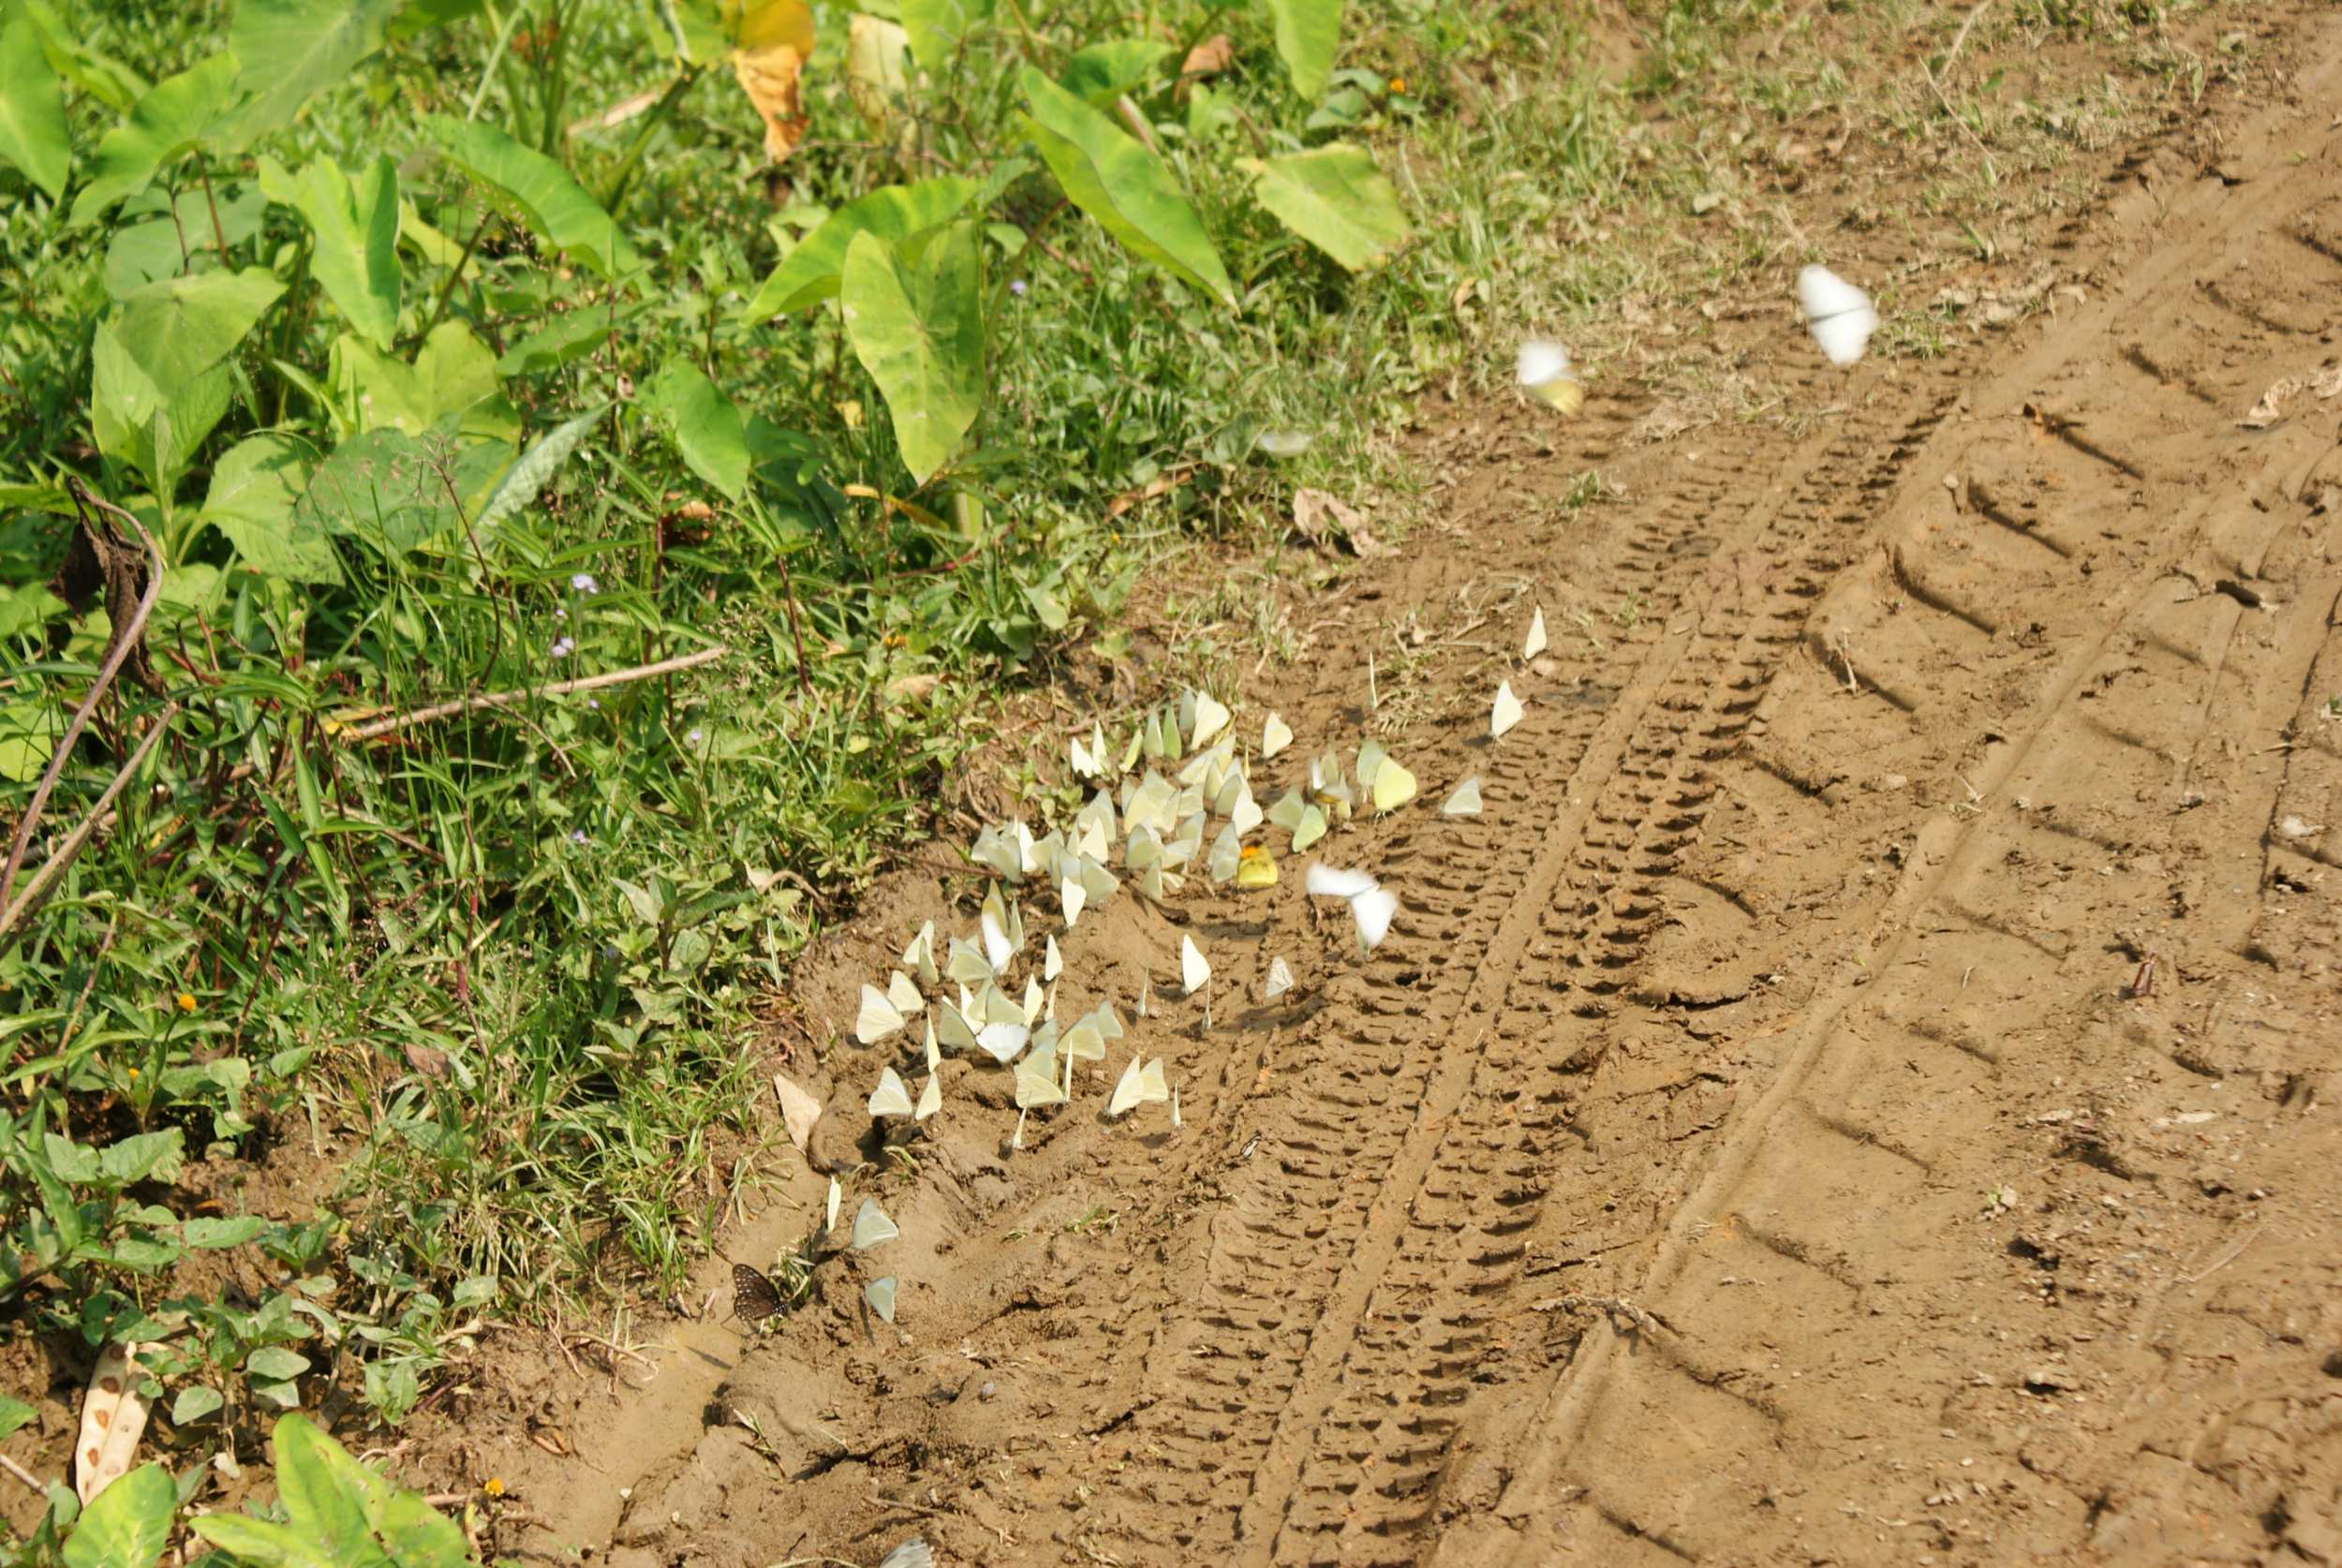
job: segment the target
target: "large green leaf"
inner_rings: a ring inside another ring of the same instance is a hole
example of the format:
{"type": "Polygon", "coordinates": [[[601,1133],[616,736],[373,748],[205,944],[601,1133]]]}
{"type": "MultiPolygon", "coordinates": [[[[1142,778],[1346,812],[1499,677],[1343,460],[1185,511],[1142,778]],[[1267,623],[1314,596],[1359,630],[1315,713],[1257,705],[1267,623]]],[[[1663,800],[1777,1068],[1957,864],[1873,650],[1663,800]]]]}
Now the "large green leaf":
{"type": "Polygon", "coordinates": [[[425,114],[421,124],[450,159],[468,174],[502,194],[534,230],[555,247],[575,253],[605,279],[613,280],[640,267],[640,258],[611,217],[559,163],[517,142],[502,131],[484,124],[462,122],[445,115],[425,114]]]}
{"type": "Polygon", "coordinates": [[[910,37],[911,48],[918,66],[940,84],[961,41],[994,11],[994,0],[900,0],[900,21],[910,37]]]}
{"type": "Polygon", "coordinates": [[[354,414],[353,428],[361,431],[388,427],[417,436],[452,416],[460,416],[464,434],[509,438],[518,427],[500,397],[496,357],[461,322],[446,321],[435,328],[410,365],[375,350],[352,336],[336,339],[330,355],[328,380],[336,398],[354,414]]]}
{"type": "Polygon", "coordinates": [[[123,298],[112,322],[119,343],[166,393],[215,365],[236,348],[284,291],[284,287],[267,269],[252,268],[233,273],[218,271],[166,279],[133,289],[123,298]]]}
{"type": "Polygon", "coordinates": [[[1234,305],[1234,288],[1199,219],[1166,166],[1134,141],[1100,111],[1029,66],[1020,79],[1031,111],[1023,125],[1067,196],[1128,248],[1234,305]]]}
{"type": "Polygon", "coordinates": [[[100,451],[144,474],[156,496],[170,493],[201,441],[226,414],[232,390],[232,374],[226,364],[217,364],[165,387],[151,377],[136,356],[123,346],[116,325],[104,322],[93,334],[92,425],[100,451]]]}
{"type": "Polygon", "coordinates": [[[143,188],[162,167],[212,137],[234,111],[231,88],[239,67],[233,54],[222,52],[156,85],[132,107],[127,117],[100,139],[93,155],[91,178],[73,204],[70,222],[77,226],[92,221],[116,201],[143,188]]]}
{"type": "Polygon", "coordinates": [[[20,9],[35,22],[50,63],[69,85],[119,114],[126,112],[151,89],[151,82],[119,60],[99,52],[79,39],[83,29],[61,18],[48,0],[15,0],[12,8],[20,9]]]}
{"type": "Polygon", "coordinates": [[[395,170],[389,156],[380,154],[355,182],[327,157],[314,160],[293,177],[266,156],[260,160],[260,183],[269,199],[298,209],[315,235],[310,267],[330,299],[362,335],[387,351],[396,335],[402,278],[396,250],[400,214],[395,170]]]}
{"type": "Polygon", "coordinates": [[[61,1551],[68,1568],[153,1568],[168,1543],[178,1492],[169,1471],[159,1462],[149,1461],[117,1479],[84,1508],[61,1551]]]}
{"type": "Polygon", "coordinates": [[[1408,237],[1409,227],[1396,190],[1366,150],[1353,145],[1337,143],[1266,160],[1241,160],[1240,166],[1254,177],[1254,197],[1287,228],[1350,271],[1360,271],[1377,264],[1408,237]]]}
{"type": "Polygon", "coordinates": [[[1285,66],[1297,94],[1314,103],[1325,90],[1339,46],[1342,0],[1268,0],[1277,52],[1285,66]]]}
{"type": "Polygon", "coordinates": [[[60,199],[70,169],[70,150],[61,79],[48,59],[34,22],[22,8],[11,7],[0,15],[0,159],[12,164],[53,200],[60,199]]]}
{"type": "Polygon", "coordinates": [[[338,584],[343,578],[331,540],[313,515],[296,520],[294,507],[308,485],[314,466],[305,444],[280,434],[251,436],[221,455],[213,466],[209,491],[202,508],[202,517],[228,538],[245,565],[267,575],[300,583],[338,584]]]}
{"type": "Polygon", "coordinates": [[[264,219],[267,202],[261,191],[248,183],[235,187],[217,180],[209,190],[198,185],[179,193],[174,206],[155,190],[125,201],[108,241],[103,274],[108,295],[124,300],[141,287],[215,263],[219,246],[236,247],[255,236],[264,219]]]}
{"type": "Polygon", "coordinates": [[[239,117],[232,135],[237,149],[290,122],[305,99],[319,89],[348,80],[354,67],[381,47],[389,22],[400,9],[405,0],[237,0],[228,48],[244,65],[237,86],[252,95],[252,101],[239,117]]]}
{"type": "Polygon", "coordinates": [[[964,221],[939,233],[922,247],[891,246],[871,233],[857,234],[850,244],[840,296],[846,332],[858,359],[876,382],[887,404],[898,449],[915,481],[924,484],[956,451],[981,409],[985,386],[985,343],[982,309],[982,252],[974,223],[964,221]]]}
{"type": "Polygon", "coordinates": [[[645,391],[645,403],[668,430],[681,456],[693,472],[728,497],[737,502],[745,492],[750,463],[744,419],[736,407],[688,358],[671,360],[645,391]]]}
{"type": "Polygon", "coordinates": [[[836,295],[849,244],[857,233],[867,232],[888,242],[898,242],[953,220],[981,189],[974,180],[947,175],[912,184],[883,186],[840,208],[790,252],[758,289],[742,314],[752,322],[794,311],[836,295]]]}
{"type": "Polygon", "coordinates": [[[371,430],[340,443],[319,469],[292,510],[293,528],[363,539],[387,554],[403,554],[454,526],[499,476],[511,452],[500,443],[459,440],[452,421],[419,438],[393,429],[371,430]]]}

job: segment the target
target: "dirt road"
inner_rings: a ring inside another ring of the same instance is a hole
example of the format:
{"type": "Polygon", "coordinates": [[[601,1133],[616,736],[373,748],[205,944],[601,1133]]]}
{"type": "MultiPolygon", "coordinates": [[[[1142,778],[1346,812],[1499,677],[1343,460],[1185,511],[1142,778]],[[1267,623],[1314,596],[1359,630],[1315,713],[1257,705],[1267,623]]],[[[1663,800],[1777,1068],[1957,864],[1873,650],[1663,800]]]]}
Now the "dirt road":
{"type": "MultiPolygon", "coordinates": [[[[1212,1028],[1193,1002],[1164,1003],[1134,1030],[1181,1085],[1183,1126],[1058,1115],[1007,1154],[1006,1077],[946,1064],[954,1105],[911,1176],[863,1172],[905,1231],[885,1267],[826,1269],[817,1301],[754,1343],[715,1321],[683,1324],[657,1379],[615,1407],[557,1412],[596,1468],[541,1466],[570,1533],[626,1565],[869,1560],[915,1531],[949,1563],[2342,1562],[2342,402],[2303,387],[2263,429],[2239,424],[2268,387],[2332,365],[2342,310],[2342,16],[2293,19],[2283,89],[2106,155],[2096,193],[2042,256],[2055,274],[2038,312],[1935,358],[1823,367],[1781,298],[1725,328],[1725,342],[1777,379],[1786,412],[1648,440],[1649,398],[1599,392],[1574,424],[1492,411],[1435,437],[1437,526],[1342,585],[1297,680],[1240,696],[1294,722],[1297,756],[1356,745],[1371,719],[1423,780],[1422,804],[1330,840],[1324,858],[1371,869],[1402,901],[1393,936],[1365,962],[1291,876],[1268,895],[1118,903],[1074,936],[1062,1009],[1160,986],[1193,933],[1221,976],[1212,1028]],[[1490,747],[1487,703],[1500,675],[1528,701],[1525,722],[1490,747]],[[901,1275],[893,1328],[857,1309],[863,1277],[901,1275]],[[1485,815],[1444,820],[1435,803],[1464,776],[1483,778],[1485,815]],[[1534,603],[1554,643],[1526,668],[1512,657],[1534,603]],[[1584,509],[1559,502],[1593,468],[1618,493],[1584,509]],[[1253,1001],[1272,955],[1299,978],[1275,1003],[1253,1001]]],[[[852,989],[970,883],[901,887],[804,981],[815,1014],[850,1027],[852,989]]],[[[824,1183],[807,1172],[736,1250],[759,1263],[802,1230],[824,1183]]],[[[1832,239],[1841,272],[1876,278],[1906,261],[1892,226],[1832,239]]],[[[846,1045],[827,1066],[858,1094],[878,1058],[846,1045]]]]}

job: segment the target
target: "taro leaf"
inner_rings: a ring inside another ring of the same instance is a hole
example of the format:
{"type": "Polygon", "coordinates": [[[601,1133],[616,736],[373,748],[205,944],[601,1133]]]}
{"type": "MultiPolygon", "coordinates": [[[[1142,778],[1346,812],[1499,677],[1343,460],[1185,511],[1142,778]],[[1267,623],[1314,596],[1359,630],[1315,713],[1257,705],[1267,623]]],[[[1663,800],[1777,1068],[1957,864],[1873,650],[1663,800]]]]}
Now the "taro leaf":
{"type": "Polygon", "coordinates": [[[221,455],[214,465],[209,492],[202,509],[203,517],[230,540],[242,562],[256,571],[290,582],[335,584],[343,579],[331,540],[311,518],[296,521],[295,505],[308,485],[314,465],[306,445],[284,435],[262,434],[246,438],[221,455]]]}
{"type": "Polygon", "coordinates": [[[7,1395],[0,1395],[0,1439],[4,1439],[31,1421],[37,1413],[34,1407],[7,1395]]]}
{"type": "Polygon", "coordinates": [[[220,246],[236,247],[259,232],[268,202],[260,190],[247,184],[231,191],[223,186],[209,193],[199,187],[180,192],[173,219],[170,204],[160,200],[158,191],[125,203],[108,243],[103,271],[109,297],[124,299],[144,285],[178,276],[190,270],[190,263],[210,264],[220,246]],[[147,210],[164,214],[135,222],[147,210]]]}
{"type": "Polygon", "coordinates": [[[1286,67],[1297,96],[1313,103],[1325,90],[1339,46],[1342,0],[1268,0],[1277,51],[1286,67]]]}
{"type": "Polygon", "coordinates": [[[116,201],[143,188],[162,167],[215,134],[232,109],[231,87],[238,68],[234,55],[222,52],[156,85],[131,108],[127,117],[101,138],[93,155],[91,179],[76,198],[69,222],[76,226],[91,222],[116,201]]]}
{"type": "Polygon", "coordinates": [[[1098,108],[1106,109],[1118,98],[1143,84],[1173,52],[1170,46],[1151,39],[1113,39],[1085,47],[1075,53],[1059,81],[1065,89],[1098,108]]]}
{"type": "Polygon", "coordinates": [[[149,1461],[114,1481],[87,1503],[61,1551],[67,1568],[150,1568],[158,1561],[170,1538],[178,1492],[170,1472],[160,1462],[149,1461]]]}
{"type": "Polygon", "coordinates": [[[166,279],[136,288],[124,297],[111,325],[119,345],[162,393],[170,393],[215,365],[230,353],[282,294],[285,287],[262,267],[233,273],[219,271],[166,279]]]}
{"type": "Polygon", "coordinates": [[[610,405],[604,404],[558,426],[539,438],[505,474],[475,519],[475,526],[484,535],[507,517],[532,503],[608,410],[610,405]]]}
{"type": "Polygon", "coordinates": [[[630,322],[638,311],[594,304],[568,311],[554,317],[548,324],[511,346],[497,362],[497,374],[506,377],[541,374],[560,367],[600,350],[615,331],[630,322]]]}
{"type": "Polygon", "coordinates": [[[557,249],[573,252],[605,279],[613,280],[640,267],[639,256],[610,215],[559,163],[518,142],[502,131],[482,123],[459,121],[446,115],[424,114],[421,125],[446,155],[467,174],[502,194],[534,231],[557,249]]]}
{"type": "Polygon", "coordinates": [[[495,480],[510,454],[499,442],[457,442],[451,425],[441,425],[421,439],[392,429],[369,431],[340,443],[319,469],[292,511],[293,528],[366,539],[387,553],[403,554],[461,521],[461,508],[495,480]]]}
{"type": "Polygon", "coordinates": [[[261,160],[261,179],[270,198],[298,208],[315,236],[310,266],[328,296],[356,331],[380,349],[389,350],[396,333],[401,291],[400,268],[395,249],[400,221],[395,169],[387,155],[380,155],[354,182],[338,165],[322,156],[304,167],[297,177],[288,177],[268,159],[261,160]]]}
{"type": "Polygon", "coordinates": [[[868,232],[887,242],[898,242],[950,222],[978,195],[979,185],[971,180],[948,175],[910,185],[885,186],[862,197],[835,213],[785,257],[752,297],[743,315],[753,322],[795,311],[837,294],[849,244],[856,233],[868,232]]]}
{"type": "Polygon", "coordinates": [[[169,392],[157,384],[122,346],[114,324],[101,324],[93,335],[92,426],[101,451],[144,474],[156,495],[170,493],[193,452],[227,411],[232,389],[232,374],[224,364],[196,374],[169,392]]]}
{"type": "Polygon", "coordinates": [[[290,1412],[277,1419],[273,1442],[278,1489],[288,1522],[279,1524],[225,1513],[198,1516],[188,1522],[198,1534],[238,1558],[285,1568],[310,1568],[315,1565],[393,1562],[420,1568],[471,1561],[460,1527],[361,1463],[303,1415],[290,1412]]]}
{"type": "Polygon", "coordinates": [[[918,66],[939,83],[961,42],[978,25],[991,17],[995,0],[900,0],[900,18],[918,66]]]}
{"type": "Polygon", "coordinates": [[[229,39],[230,52],[245,64],[236,84],[254,97],[234,126],[234,150],[248,148],[255,140],[290,122],[305,99],[319,89],[348,81],[354,67],[381,48],[388,22],[399,11],[405,0],[237,0],[229,39]]]}
{"type": "Polygon", "coordinates": [[[924,484],[955,452],[981,409],[985,386],[985,341],[982,310],[982,254],[974,223],[963,221],[938,234],[911,258],[867,232],[855,235],[849,247],[840,298],[846,332],[858,359],[885,397],[899,451],[915,481],[924,484]]]}
{"type": "Polygon", "coordinates": [[[15,0],[8,8],[23,12],[34,21],[50,63],[71,86],[117,113],[125,113],[151,89],[151,83],[137,71],[81,41],[82,27],[67,24],[48,0],[15,0]]]}
{"type": "Polygon", "coordinates": [[[70,170],[70,150],[62,82],[47,57],[35,22],[20,8],[10,7],[0,15],[0,159],[13,165],[54,201],[60,200],[70,170]]]}
{"type": "Polygon", "coordinates": [[[355,409],[357,430],[387,427],[416,435],[454,417],[465,435],[510,439],[517,432],[514,418],[499,397],[496,359],[461,322],[446,321],[435,328],[411,365],[370,348],[353,336],[337,339],[331,352],[329,377],[334,394],[344,407],[355,409]]]}
{"type": "Polygon", "coordinates": [[[645,404],[670,434],[681,456],[693,472],[732,500],[738,501],[745,492],[750,462],[744,420],[738,408],[688,358],[671,360],[645,391],[645,404]]]}
{"type": "Polygon", "coordinates": [[[1396,190],[1367,151],[1354,145],[1337,143],[1266,160],[1241,159],[1239,166],[1254,177],[1254,197],[1288,229],[1354,273],[1379,263],[1408,237],[1409,228],[1396,190]]]}
{"type": "Polygon", "coordinates": [[[1202,224],[1166,166],[1119,129],[1105,115],[1028,66],[1021,80],[1030,110],[1023,126],[1068,197],[1128,248],[1234,305],[1234,289],[1202,224]]]}

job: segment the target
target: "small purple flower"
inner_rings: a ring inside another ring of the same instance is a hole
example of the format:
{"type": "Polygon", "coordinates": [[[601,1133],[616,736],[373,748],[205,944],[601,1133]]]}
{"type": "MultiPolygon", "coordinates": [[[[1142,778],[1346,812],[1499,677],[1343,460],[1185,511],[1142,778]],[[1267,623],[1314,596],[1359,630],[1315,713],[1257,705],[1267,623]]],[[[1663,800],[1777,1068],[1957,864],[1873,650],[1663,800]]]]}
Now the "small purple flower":
{"type": "Polygon", "coordinates": [[[580,572],[572,575],[570,581],[570,584],[572,590],[584,594],[591,594],[599,592],[599,585],[594,576],[586,572],[580,572]]]}
{"type": "Polygon", "coordinates": [[[1024,279],[1013,279],[1008,286],[1012,295],[1021,298],[1027,293],[1028,286],[1024,279]]]}
{"type": "Polygon", "coordinates": [[[583,846],[588,842],[588,836],[582,830],[573,830],[570,836],[572,843],[576,845],[583,846]]]}
{"type": "Polygon", "coordinates": [[[588,698],[587,704],[589,710],[599,711],[600,706],[598,699],[588,698]]]}
{"type": "Polygon", "coordinates": [[[611,961],[616,961],[621,955],[618,947],[614,943],[606,943],[602,951],[604,958],[611,961]]]}
{"type": "Polygon", "coordinates": [[[687,745],[693,747],[699,746],[703,737],[703,731],[695,726],[687,734],[687,745]]]}
{"type": "Polygon", "coordinates": [[[566,609],[556,605],[553,610],[553,614],[556,620],[566,620],[566,609]]]}
{"type": "Polygon", "coordinates": [[[574,640],[566,634],[555,640],[550,651],[551,657],[556,658],[567,658],[575,651],[574,640]]]}

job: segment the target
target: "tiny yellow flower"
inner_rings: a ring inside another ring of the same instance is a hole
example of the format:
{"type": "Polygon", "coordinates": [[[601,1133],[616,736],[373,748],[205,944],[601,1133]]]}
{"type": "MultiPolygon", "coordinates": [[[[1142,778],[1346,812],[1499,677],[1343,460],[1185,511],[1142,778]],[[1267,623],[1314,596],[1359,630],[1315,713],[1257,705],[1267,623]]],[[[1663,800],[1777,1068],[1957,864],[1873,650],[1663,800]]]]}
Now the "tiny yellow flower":
{"type": "Polygon", "coordinates": [[[134,1084],[139,1077],[141,1071],[138,1067],[127,1068],[127,1079],[134,1084]]]}
{"type": "Polygon", "coordinates": [[[1392,78],[1389,82],[1388,91],[1393,94],[1403,94],[1406,89],[1406,83],[1404,78],[1392,78]]]}
{"type": "Polygon", "coordinates": [[[193,1013],[197,1007],[197,998],[193,993],[183,991],[176,996],[176,1005],[182,1013],[193,1013]]]}
{"type": "Polygon", "coordinates": [[[485,1495],[491,1498],[501,1498],[505,1493],[505,1484],[500,1477],[492,1476],[483,1482],[482,1489],[485,1495]]]}

